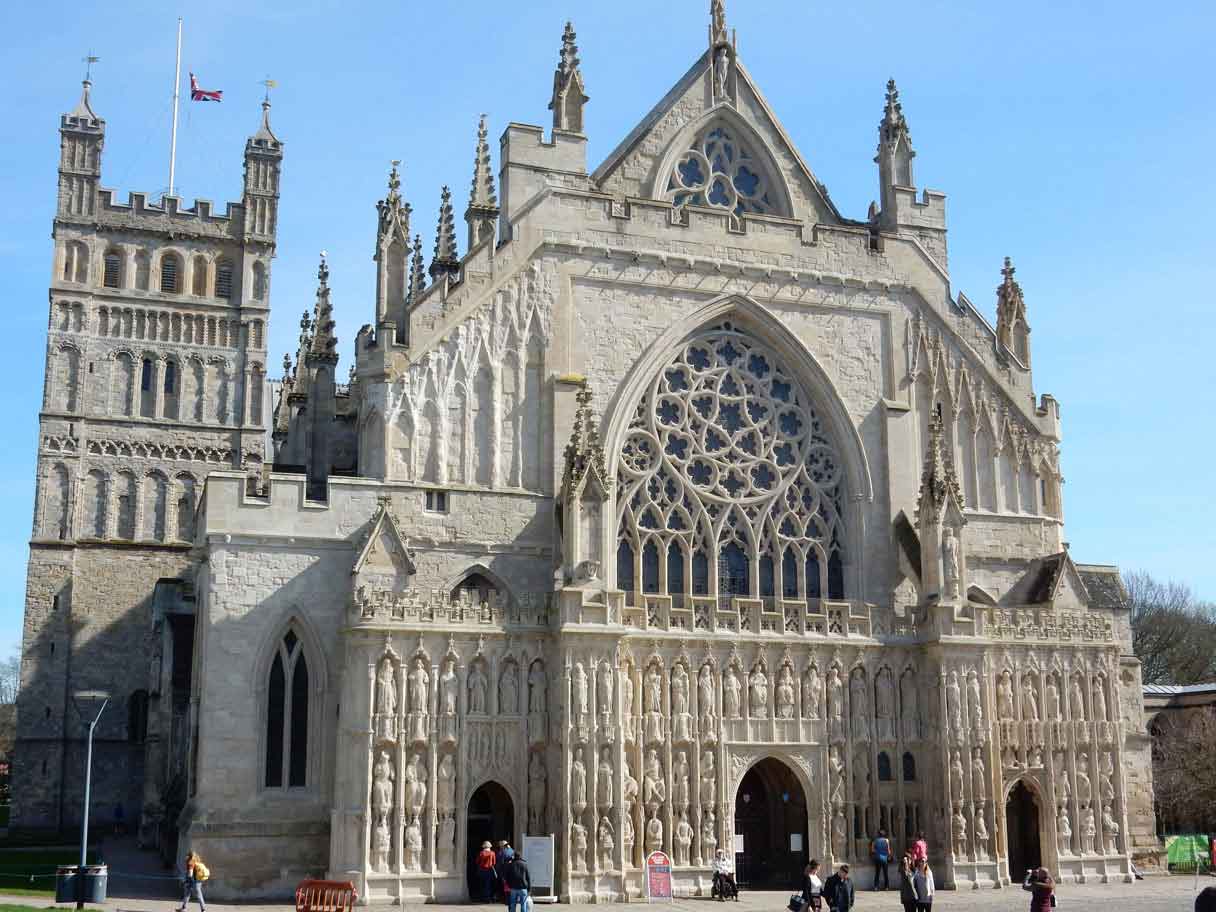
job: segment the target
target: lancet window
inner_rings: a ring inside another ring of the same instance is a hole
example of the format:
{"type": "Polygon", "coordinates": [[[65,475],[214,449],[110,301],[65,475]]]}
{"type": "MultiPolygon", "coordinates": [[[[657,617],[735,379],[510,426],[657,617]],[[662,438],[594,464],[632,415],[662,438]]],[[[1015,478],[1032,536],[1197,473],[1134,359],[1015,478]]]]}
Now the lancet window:
{"type": "Polygon", "coordinates": [[[843,464],[808,396],[771,349],[727,322],[689,337],[673,361],[652,380],[639,404],[624,441],[618,468],[617,584],[636,604],[637,592],[687,596],[811,599],[844,597],[843,464]]]}
{"type": "Polygon", "coordinates": [[[301,642],[294,630],[289,629],[280,642],[269,671],[267,691],[265,774],[264,783],[267,788],[301,788],[307,785],[307,768],[309,700],[309,671],[301,642]]]}
{"type": "Polygon", "coordinates": [[[740,141],[733,130],[719,122],[702,131],[689,149],[676,162],[669,177],[665,196],[678,208],[691,205],[725,210],[737,218],[747,214],[773,213],[776,208],[776,199],[764,169],[746,143],[740,141]]]}

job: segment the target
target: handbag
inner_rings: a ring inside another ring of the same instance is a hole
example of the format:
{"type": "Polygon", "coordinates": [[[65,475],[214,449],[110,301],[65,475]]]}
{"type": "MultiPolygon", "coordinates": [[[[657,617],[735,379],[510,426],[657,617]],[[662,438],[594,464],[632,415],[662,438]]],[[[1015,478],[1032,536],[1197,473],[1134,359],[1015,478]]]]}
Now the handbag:
{"type": "Polygon", "coordinates": [[[803,905],[803,899],[800,893],[791,894],[787,907],[790,912],[801,912],[803,905]]]}
{"type": "Polygon", "coordinates": [[[1055,908],[1057,905],[1056,895],[1055,895],[1054,890],[1050,895],[1050,904],[1052,908],[1055,908]]]}

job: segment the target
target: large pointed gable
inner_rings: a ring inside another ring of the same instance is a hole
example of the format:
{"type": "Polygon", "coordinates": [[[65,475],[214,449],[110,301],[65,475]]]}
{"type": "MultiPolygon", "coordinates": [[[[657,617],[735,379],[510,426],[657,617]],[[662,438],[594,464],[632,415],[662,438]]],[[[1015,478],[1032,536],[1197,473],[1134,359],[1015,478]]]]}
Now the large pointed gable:
{"type": "Polygon", "coordinates": [[[706,136],[718,126],[755,161],[768,185],[770,204],[767,212],[748,212],[792,218],[812,224],[845,222],[823,187],[802,158],[749,73],[736,56],[734,44],[711,45],[595,171],[591,178],[600,190],[619,196],[642,198],[670,198],[674,190],[669,186],[674,167],[689,149],[704,150],[706,136]]]}
{"type": "Polygon", "coordinates": [[[410,579],[416,572],[414,557],[408,546],[408,539],[402,532],[398,521],[391,511],[391,499],[386,496],[380,498],[365,540],[352,568],[353,586],[355,590],[366,588],[396,592],[404,591],[409,585],[410,579]]]}

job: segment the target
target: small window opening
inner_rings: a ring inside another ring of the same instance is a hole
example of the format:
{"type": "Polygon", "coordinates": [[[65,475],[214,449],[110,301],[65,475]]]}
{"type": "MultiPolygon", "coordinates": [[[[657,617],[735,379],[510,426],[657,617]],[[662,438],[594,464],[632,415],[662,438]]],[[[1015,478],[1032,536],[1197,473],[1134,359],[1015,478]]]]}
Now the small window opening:
{"type": "Polygon", "coordinates": [[[232,290],[232,276],[233,270],[232,263],[226,260],[222,260],[217,264],[215,286],[215,296],[218,298],[230,298],[232,290]]]}
{"type": "Polygon", "coordinates": [[[147,392],[151,390],[152,382],[152,365],[150,359],[145,358],[142,362],[141,387],[141,391],[147,392]]]}
{"type": "Polygon", "coordinates": [[[103,283],[105,287],[112,288],[119,288],[121,283],[122,262],[119,253],[111,252],[105,255],[104,262],[104,270],[103,283]]]}
{"type": "Polygon", "coordinates": [[[444,491],[427,491],[425,494],[425,508],[427,512],[444,513],[448,513],[448,492],[444,491]]]}
{"type": "Polygon", "coordinates": [[[161,261],[161,291],[168,293],[176,293],[178,290],[178,262],[176,257],[172,255],[164,255],[161,261]]]}
{"type": "Polygon", "coordinates": [[[164,390],[166,394],[171,395],[175,393],[176,377],[176,364],[170,360],[166,365],[165,373],[164,390]]]}

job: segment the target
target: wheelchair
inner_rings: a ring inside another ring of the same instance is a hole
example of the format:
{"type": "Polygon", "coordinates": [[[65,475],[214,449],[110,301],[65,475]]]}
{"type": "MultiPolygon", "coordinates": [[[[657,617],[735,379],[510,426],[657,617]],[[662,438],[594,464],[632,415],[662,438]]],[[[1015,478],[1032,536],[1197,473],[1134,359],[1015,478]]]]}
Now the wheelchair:
{"type": "Polygon", "coordinates": [[[716,872],[713,874],[713,881],[711,891],[711,898],[716,898],[720,901],[724,901],[731,898],[737,902],[739,897],[739,890],[733,874],[724,876],[716,872]]]}

